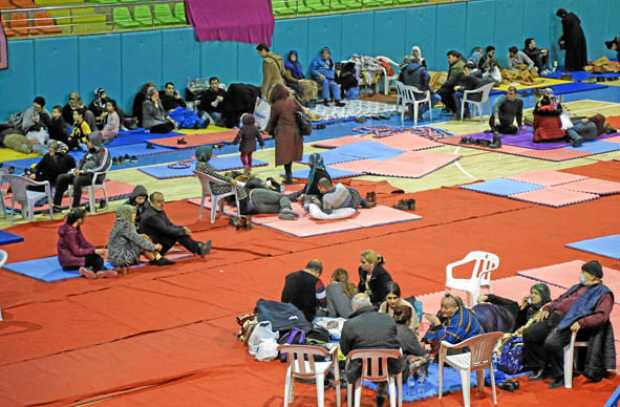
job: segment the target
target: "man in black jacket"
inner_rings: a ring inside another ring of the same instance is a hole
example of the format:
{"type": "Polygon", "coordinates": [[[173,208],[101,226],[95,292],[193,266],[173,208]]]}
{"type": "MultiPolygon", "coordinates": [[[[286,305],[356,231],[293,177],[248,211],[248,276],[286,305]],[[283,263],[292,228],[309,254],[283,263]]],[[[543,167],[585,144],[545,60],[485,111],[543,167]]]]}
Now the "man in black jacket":
{"type": "Polygon", "coordinates": [[[184,226],[179,226],[172,223],[167,216],[164,210],[165,199],[161,192],[154,192],[149,196],[150,205],[142,215],[140,225],[140,232],[145,234],[156,244],[161,244],[163,249],[159,252],[163,255],[173,247],[178,242],[192,253],[202,257],[209,253],[211,249],[211,241],[204,242],[199,242],[192,239],[190,229],[184,226]]]}
{"type": "MultiPolygon", "coordinates": [[[[340,349],[345,356],[354,350],[379,348],[386,349],[401,349],[397,334],[397,326],[394,320],[387,314],[380,313],[373,307],[367,294],[361,293],[354,296],[352,300],[352,308],[353,312],[343,326],[340,341],[340,349]]],[[[358,359],[350,362],[347,366],[345,375],[349,383],[353,383],[361,377],[362,362],[358,359]]],[[[389,359],[388,364],[388,370],[390,374],[397,374],[403,371],[403,377],[407,377],[405,360],[402,356],[398,359],[389,359]]],[[[381,407],[385,400],[385,383],[378,385],[377,394],[377,406],[381,407]]]]}
{"type": "Polygon", "coordinates": [[[182,98],[179,93],[175,88],[174,82],[166,82],[164,90],[159,92],[161,102],[163,106],[166,111],[170,111],[174,110],[179,107],[186,108],[186,103],[182,98]]]}
{"type": "Polygon", "coordinates": [[[225,107],[224,101],[227,96],[226,90],[220,87],[220,81],[218,77],[211,77],[209,80],[209,88],[205,91],[200,100],[199,109],[205,112],[210,116],[211,120],[214,124],[219,125],[223,123],[222,115],[225,107]]]}

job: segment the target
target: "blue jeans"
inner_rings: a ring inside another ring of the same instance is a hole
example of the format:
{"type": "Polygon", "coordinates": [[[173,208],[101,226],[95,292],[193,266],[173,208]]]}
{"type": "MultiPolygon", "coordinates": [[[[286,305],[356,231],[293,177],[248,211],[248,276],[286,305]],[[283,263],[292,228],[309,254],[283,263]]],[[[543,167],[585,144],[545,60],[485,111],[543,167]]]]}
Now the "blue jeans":
{"type": "Polygon", "coordinates": [[[322,85],[322,99],[327,100],[333,99],[337,101],[341,101],[341,94],[340,87],[334,80],[330,80],[326,78],[323,81],[317,80],[318,83],[322,85]],[[329,96],[331,92],[331,97],[329,96]]]}

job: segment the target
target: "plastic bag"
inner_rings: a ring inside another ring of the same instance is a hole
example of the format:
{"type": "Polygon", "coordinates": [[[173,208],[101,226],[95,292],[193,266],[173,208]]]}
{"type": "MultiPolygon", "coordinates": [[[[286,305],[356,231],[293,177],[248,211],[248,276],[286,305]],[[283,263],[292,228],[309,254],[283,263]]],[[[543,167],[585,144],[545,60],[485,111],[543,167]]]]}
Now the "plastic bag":
{"type": "Polygon", "coordinates": [[[261,343],[267,341],[273,341],[277,343],[277,339],[279,338],[279,333],[273,331],[272,327],[271,322],[267,321],[263,321],[258,323],[255,327],[252,333],[249,338],[248,343],[248,351],[251,355],[256,356],[259,350],[261,343]]]}
{"type": "Polygon", "coordinates": [[[271,109],[271,105],[261,98],[257,98],[254,110],[254,114],[256,121],[256,126],[261,130],[265,130],[267,126],[270,117],[271,109]]]}
{"type": "Polygon", "coordinates": [[[257,351],[255,355],[256,360],[261,361],[270,361],[276,359],[278,356],[278,344],[275,339],[268,339],[262,341],[259,345],[257,351]]]}

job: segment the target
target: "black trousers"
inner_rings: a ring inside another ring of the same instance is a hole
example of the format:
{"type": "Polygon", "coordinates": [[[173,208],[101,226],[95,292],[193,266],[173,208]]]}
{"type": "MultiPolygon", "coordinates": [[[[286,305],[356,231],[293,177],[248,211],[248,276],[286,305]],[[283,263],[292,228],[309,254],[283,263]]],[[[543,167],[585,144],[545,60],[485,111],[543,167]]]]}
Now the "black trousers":
{"type": "Polygon", "coordinates": [[[187,234],[180,237],[162,236],[155,238],[151,237],[154,243],[158,243],[162,245],[162,249],[160,252],[161,255],[165,255],[176,243],[180,244],[192,253],[197,254],[200,250],[200,245],[187,234]]]}
{"type": "Polygon", "coordinates": [[[288,179],[292,178],[292,163],[286,163],[288,164],[284,164],[286,179],[288,179]]]}
{"type": "Polygon", "coordinates": [[[91,184],[92,180],[92,174],[76,175],[67,173],[59,175],[56,181],[56,184],[54,196],[54,206],[60,206],[64,193],[68,190],[69,185],[73,185],[73,202],[72,206],[76,207],[80,205],[81,196],[83,187],[91,184]]]}
{"type": "Polygon", "coordinates": [[[551,376],[555,379],[559,379],[563,377],[563,348],[570,342],[571,332],[568,328],[560,330],[557,327],[562,319],[561,315],[553,312],[547,319],[535,323],[525,330],[523,335],[524,343],[524,364],[526,368],[536,370],[548,368],[551,376]]]}
{"type": "Polygon", "coordinates": [[[489,125],[491,129],[503,134],[516,134],[518,131],[518,127],[513,124],[514,120],[503,119],[502,117],[498,118],[500,123],[496,125],[495,121],[495,117],[492,113],[489,119],[489,125]]]}
{"type": "Polygon", "coordinates": [[[149,129],[150,133],[161,134],[169,133],[173,131],[174,129],[174,124],[168,121],[166,121],[166,122],[152,127],[149,129]]]}
{"type": "Polygon", "coordinates": [[[437,92],[440,96],[443,103],[447,110],[454,113],[458,110],[455,104],[453,95],[455,91],[451,88],[442,86],[437,92]]]}
{"type": "MultiPolygon", "coordinates": [[[[104,269],[104,261],[102,257],[96,253],[92,253],[85,256],[85,267],[90,269],[96,272],[104,269]]],[[[79,269],[79,267],[63,267],[63,270],[75,270],[79,269]]]]}

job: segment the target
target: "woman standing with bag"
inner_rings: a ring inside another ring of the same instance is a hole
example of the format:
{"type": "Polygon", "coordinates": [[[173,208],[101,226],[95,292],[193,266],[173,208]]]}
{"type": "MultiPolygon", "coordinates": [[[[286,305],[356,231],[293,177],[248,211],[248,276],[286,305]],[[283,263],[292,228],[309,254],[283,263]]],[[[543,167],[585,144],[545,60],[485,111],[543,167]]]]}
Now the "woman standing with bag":
{"type": "Polygon", "coordinates": [[[300,105],[290,96],[289,92],[284,85],[278,84],[273,89],[271,93],[271,109],[270,118],[266,129],[267,133],[271,135],[275,138],[276,166],[284,165],[285,169],[285,173],[284,184],[292,184],[292,163],[295,161],[301,161],[303,154],[303,137],[301,134],[298,123],[298,116],[302,109],[300,105]]]}

